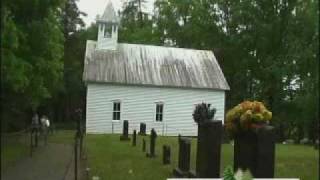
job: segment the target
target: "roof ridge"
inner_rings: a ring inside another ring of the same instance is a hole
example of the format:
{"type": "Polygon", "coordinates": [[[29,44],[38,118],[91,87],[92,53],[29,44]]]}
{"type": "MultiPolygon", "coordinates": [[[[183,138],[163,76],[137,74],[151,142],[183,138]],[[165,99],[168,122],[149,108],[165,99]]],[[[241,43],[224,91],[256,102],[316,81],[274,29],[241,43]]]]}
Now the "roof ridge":
{"type": "Polygon", "coordinates": [[[119,44],[128,45],[143,46],[157,47],[162,48],[167,48],[178,49],[185,50],[200,51],[207,51],[212,52],[212,50],[200,49],[185,48],[181,47],[165,46],[158,45],[148,44],[144,44],[128,43],[117,43],[119,44]]]}

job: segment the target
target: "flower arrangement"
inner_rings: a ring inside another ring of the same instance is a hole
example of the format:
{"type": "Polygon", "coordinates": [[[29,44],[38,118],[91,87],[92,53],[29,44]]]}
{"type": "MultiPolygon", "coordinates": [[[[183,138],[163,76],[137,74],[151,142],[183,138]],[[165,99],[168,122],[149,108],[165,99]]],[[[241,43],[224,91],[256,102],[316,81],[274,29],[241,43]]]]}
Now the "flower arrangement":
{"type": "Polygon", "coordinates": [[[266,108],[263,103],[256,101],[250,102],[252,101],[245,101],[240,104],[239,104],[227,112],[226,117],[226,124],[225,122],[226,129],[230,134],[232,136],[237,133],[256,129],[260,128],[264,126],[271,120],[272,116],[272,112],[266,109],[266,108]]]}
{"type": "Polygon", "coordinates": [[[203,123],[209,121],[213,119],[216,112],[216,109],[214,108],[211,109],[210,106],[210,104],[202,103],[201,104],[197,104],[193,114],[192,113],[194,121],[199,124],[199,123],[203,123]]]}

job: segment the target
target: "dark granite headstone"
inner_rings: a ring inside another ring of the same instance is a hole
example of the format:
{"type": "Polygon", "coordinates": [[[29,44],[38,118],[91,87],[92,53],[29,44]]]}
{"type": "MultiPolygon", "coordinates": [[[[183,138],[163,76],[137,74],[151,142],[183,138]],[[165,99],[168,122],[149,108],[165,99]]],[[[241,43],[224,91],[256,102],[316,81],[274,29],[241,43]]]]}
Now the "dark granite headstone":
{"type": "Polygon", "coordinates": [[[145,152],[146,150],[146,142],[144,138],[142,141],[142,151],[145,152]]]}
{"type": "Polygon", "coordinates": [[[252,174],[255,178],[274,178],[275,149],[275,144],[276,134],[275,136],[274,128],[270,126],[266,126],[257,130],[256,132],[249,132],[240,134],[235,137],[234,154],[234,168],[235,172],[238,168],[245,169],[249,169],[252,174]]]}
{"type": "Polygon", "coordinates": [[[196,167],[196,172],[191,172],[190,175],[191,177],[206,178],[219,178],[220,176],[220,160],[221,152],[222,130],[222,121],[210,121],[204,123],[198,124],[197,152],[196,167]]]}
{"type": "Polygon", "coordinates": [[[128,120],[124,120],[123,123],[123,131],[121,137],[120,135],[120,140],[130,140],[130,138],[128,136],[129,123],[128,120]]]}
{"type": "Polygon", "coordinates": [[[133,133],[133,137],[131,138],[133,138],[132,142],[132,146],[136,146],[136,130],[134,130],[133,133]]]}
{"type": "Polygon", "coordinates": [[[170,146],[166,145],[163,145],[163,164],[170,164],[171,152],[170,146]]]}
{"type": "Polygon", "coordinates": [[[140,132],[137,134],[142,135],[146,135],[146,124],[144,123],[140,123],[140,132]]]}
{"type": "Polygon", "coordinates": [[[147,157],[151,157],[150,158],[157,156],[155,154],[155,147],[157,135],[156,131],[152,128],[150,138],[150,153],[147,153],[147,157]]]}
{"type": "Polygon", "coordinates": [[[179,153],[178,164],[178,168],[175,168],[173,172],[174,176],[179,177],[188,177],[190,166],[190,161],[191,143],[191,139],[189,138],[182,138],[179,134],[179,139],[178,137],[179,143],[179,153]]]}

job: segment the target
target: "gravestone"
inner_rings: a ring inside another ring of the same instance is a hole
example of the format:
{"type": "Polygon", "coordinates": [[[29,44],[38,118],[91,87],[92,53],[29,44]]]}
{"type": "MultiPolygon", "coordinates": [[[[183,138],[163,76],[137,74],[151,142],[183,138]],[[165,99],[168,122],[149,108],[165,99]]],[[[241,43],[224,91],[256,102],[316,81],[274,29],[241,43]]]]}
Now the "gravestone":
{"type": "Polygon", "coordinates": [[[134,129],[133,134],[132,146],[136,146],[136,129],[135,131],[134,129]]]}
{"type": "Polygon", "coordinates": [[[146,142],[144,138],[142,141],[142,151],[145,152],[146,150],[146,142]]]}
{"type": "Polygon", "coordinates": [[[150,151],[151,152],[147,153],[147,157],[148,157],[152,158],[156,156],[155,153],[155,146],[157,135],[156,131],[152,128],[150,138],[150,151]]]}
{"type": "Polygon", "coordinates": [[[275,148],[275,141],[276,137],[274,129],[272,126],[267,126],[259,129],[255,132],[251,132],[239,134],[240,135],[235,136],[234,155],[234,168],[235,172],[239,167],[244,170],[249,169],[252,174],[255,178],[274,178],[275,148]]]}
{"type": "Polygon", "coordinates": [[[163,145],[163,164],[170,164],[171,152],[170,146],[166,145],[163,145]]]}
{"type": "Polygon", "coordinates": [[[190,164],[191,140],[190,138],[186,138],[182,137],[179,135],[178,139],[179,143],[179,147],[178,164],[178,168],[175,168],[173,171],[174,176],[179,177],[188,177],[189,172],[190,168],[190,164]]]}
{"type": "Polygon", "coordinates": [[[144,123],[140,123],[140,132],[137,134],[145,136],[146,134],[146,124],[144,123]]]}
{"type": "Polygon", "coordinates": [[[128,120],[124,120],[123,123],[123,131],[121,137],[120,135],[120,140],[123,141],[131,140],[130,139],[128,136],[129,123],[128,120]]]}
{"type": "Polygon", "coordinates": [[[199,122],[198,127],[197,150],[196,168],[196,172],[190,172],[190,177],[207,178],[220,178],[220,164],[221,150],[222,132],[223,134],[222,125],[222,121],[209,121],[200,124],[199,122]]]}

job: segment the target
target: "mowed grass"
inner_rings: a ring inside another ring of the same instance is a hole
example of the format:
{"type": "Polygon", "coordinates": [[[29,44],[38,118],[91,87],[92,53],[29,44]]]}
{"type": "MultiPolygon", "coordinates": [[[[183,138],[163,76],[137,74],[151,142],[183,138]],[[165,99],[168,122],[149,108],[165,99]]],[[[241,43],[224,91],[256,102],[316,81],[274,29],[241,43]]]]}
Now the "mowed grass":
{"type": "MultiPolygon", "coordinates": [[[[149,137],[145,136],[137,136],[137,146],[133,147],[130,141],[119,141],[119,135],[87,135],[85,140],[88,162],[91,176],[98,176],[103,180],[107,179],[114,180],[163,180],[169,177],[172,177],[172,170],[177,167],[178,155],[178,146],[177,137],[158,137],[156,144],[156,153],[157,157],[151,159],[146,157],[146,153],[142,152],[142,138],[147,139],[147,151],[149,147],[149,137]],[[162,146],[165,144],[170,145],[171,149],[171,159],[172,163],[169,165],[162,165],[162,146]]],[[[319,179],[318,164],[319,158],[318,151],[313,148],[314,147],[299,145],[284,145],[278,144],[276,147],[276,155],[275,176],[279,178],[299,178],[303,180],[314,180],[319,179]]],[[[221,169],[221,175],[225,166],[233,165],[233,146],[229,144],[222,144],[221,169]]],[[[195,169],[196,159],[196,139],[192,139],[191,160],[191,169],[195,169]]]]}
{"type": "Polygon", "coordinates": [[[55,131],[52,135],[51,133],[48,137],[48,141],[49,143],[64,144],[74,144],[75,140],[75,135],[76,131],[74,130],[57,130],[59,131],[55,131]]]}

